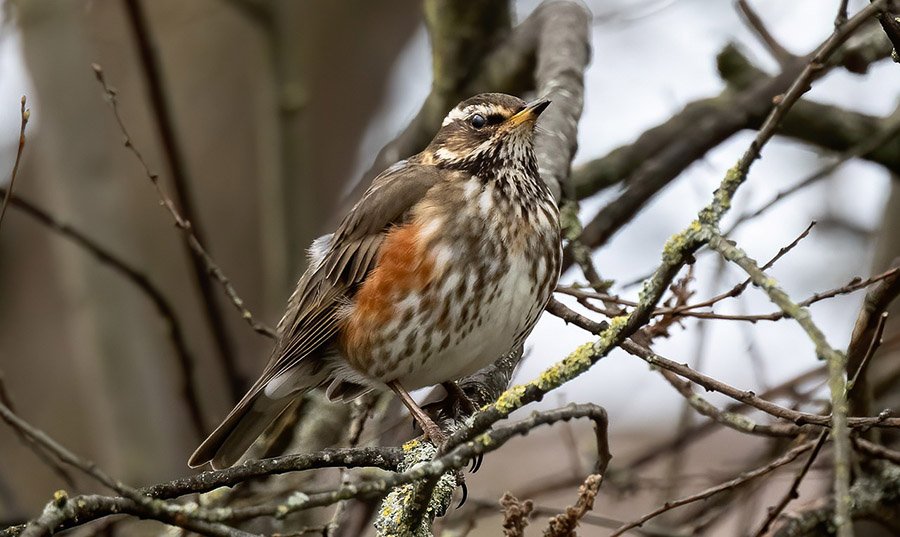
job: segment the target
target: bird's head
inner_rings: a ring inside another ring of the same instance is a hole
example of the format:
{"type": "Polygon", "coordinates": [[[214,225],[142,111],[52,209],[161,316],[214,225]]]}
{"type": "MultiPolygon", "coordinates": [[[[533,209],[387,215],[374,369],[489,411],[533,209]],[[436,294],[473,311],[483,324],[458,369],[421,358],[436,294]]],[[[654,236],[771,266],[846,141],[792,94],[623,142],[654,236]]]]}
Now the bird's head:
{"type": "Polygon", "coordinates": [[[449,112],[435,137],[423,153],[423,158],[437,166],[468,171],[480,176],[493,175],[505,166],[534,166],[533,143],[536,120],[549,104],[550,100],[540,99],[528,103],[516,97],[498,93],[486,93],[474,96],[462,102],[449,112]]]}

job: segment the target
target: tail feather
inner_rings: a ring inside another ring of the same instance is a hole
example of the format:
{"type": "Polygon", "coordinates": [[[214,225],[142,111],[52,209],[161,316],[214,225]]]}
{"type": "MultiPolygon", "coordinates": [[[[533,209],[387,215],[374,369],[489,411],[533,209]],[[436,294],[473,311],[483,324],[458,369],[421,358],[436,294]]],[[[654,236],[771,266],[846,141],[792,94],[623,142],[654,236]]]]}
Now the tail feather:
{"type": "Polygon", "coordinates": [[[261,377],[214,431],[203,442],[190,457],[188,463],[189,467],[197,467],[209,462],[216,469],[227,468],[237,462],[253,443],[288,407],[296,398],[330,380],[330,372],[322,367],[322,362],[307,361],[294,365],[278,375],[261,377]]]}
{"type": "Polygon", "coordinates": [[[225,419],[194,452],[187,463],[192,467],[197,467],[209,462],[214,469],[227,468],[237,462],[259,436],[266,430],[289,405],[294,398],[287,397],[272,399],[259,392],[252,397],[241,402],[231,411],[225,419]]]}

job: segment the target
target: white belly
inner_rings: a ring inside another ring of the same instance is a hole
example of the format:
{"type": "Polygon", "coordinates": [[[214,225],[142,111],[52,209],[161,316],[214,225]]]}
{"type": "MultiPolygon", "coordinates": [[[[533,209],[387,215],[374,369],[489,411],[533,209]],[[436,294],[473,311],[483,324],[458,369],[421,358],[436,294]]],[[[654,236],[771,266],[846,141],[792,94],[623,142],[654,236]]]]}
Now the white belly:
{"type": "MultiPolygon", "coordinates": [[[[519,254],[510,260],[509,269],[500,276],[493,285],[486,286],[481,296],[480,313],[471,318],[458,329],[451,330],[450,343],[441,350],[440,345],[446,335],[433,334],[433,345],[440,349],[426,358],[421,367],[416,367],[404,372],[398,379],[408,389],[414,389],[464,377],[472,374],[495,361],[512,348],[517,336],[531,329],[546,301],[546,292],[539,289],[529,265],[519,254]]],[[[410,330],[419,330],[421,337],[427,337],[421,331],[426,327],[413,323],[410,330]]],[[[452,316],[458,319],[463,315],[460,308],[454,308],[452,316]]],[[[474,273],[466,274],[468,281],[474,281],[474,273]]],[[[539,270],[545,270],[545,263],[540,263],[539,270]]],[[[544,277],[539,271],[539,281],[544,277]]]]}

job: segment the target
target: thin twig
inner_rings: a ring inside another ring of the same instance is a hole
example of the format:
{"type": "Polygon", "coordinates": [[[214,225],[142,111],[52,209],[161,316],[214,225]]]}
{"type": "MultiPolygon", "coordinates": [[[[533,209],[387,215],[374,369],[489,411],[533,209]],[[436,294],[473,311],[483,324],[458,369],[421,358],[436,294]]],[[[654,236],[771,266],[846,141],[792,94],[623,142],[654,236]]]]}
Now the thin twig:
{"type": "MultiPolygon", "coordinates": [[[[652,316],[669,315],[707,319],[745,321],[753,323],[760,321],[778,321],[785,318],[785,313],[780,310],[765,314],[719,314],[711,312],[698,312],[692,310],[711,305],[731,297],[731,290],[699,303],[689,304],[675,308],[666,307],[656,308],[652,311],[652,316]]],[[[797,303],[803,307],[807,307],[815,303],[841,295],[857,291],[879,282],[892,278],[900,273],[900,266],[865,279],[855,277],[846,284],[836,288],[816,293],[797,303]]],[[[585,301],[587,299],[595,299],[602,300],[625,306],[635,307],[637,302],[622,299],[614,295],[591,292],[569,287],[558,287],[556,292],[573,296],[579,299],[579,303],[591,310],[608,316],[612,311],[599,308],[585,301]]]]}
{"type": "Polygon", "coordinates": [[[154,187],[161,204],[168,212],[176,226],[183,234],[192,252],[202,260],[205,272],[211,276],[220,283],[233,306],[237,309],[243,319],[258,333],[274,339],[276,333],[269,327],[256,321],[251,313],[247,308],[230,281],[204,248],[194,233],[192,223],[180,214],[173,201],[165,192],[160,181],[159,176],[152,172],[142,154],[134,145],[127,129],[119,112],[117,102],[117,93],[107,83],[102,68],[96,64],[92,65],[98,82],[102,85],[105,94],[110,103],[119,128],[125,139],[124,144],[138,160],[145,174],[154,187]]]}
{"type": "Polygon", "coordinates": [[[849,0],[841,0],[839,6],[837,14],[834,23],[835,27],[839,27],[845,23],[848,19],[848,4],[849,0]]]}
{"type": "Polygon", "coordinates": [[[723,234],[730,237],[736,229],[746,222],[758,217],[786,198],[807,187],[823,179],[828,177],[847,162],[856,158],[864,157],[894,139],[900,131],[900,108],[883,121],[878,131],[871,135],[864,138],[862,142],[836,157],[833,161],[814,172],[792,186],[780,191],[770,200],[752,212],[741,215],[723,234]]]}
{"type": "Polygon", "coordinates": [[[766,518],[759,528],[754,534],[754,537],[761,537],[766,534],[771,524],[794,498],[795,500],[799,495],[799,487],[821,450],[828,438],[828,430],[823,430],[820,434],[811,452],[804,465],[797,473],[790,487],[775,506],[769,508],[766,518]]]}
{"type": "Polygon", "coordinates": [[[853,443],[858,450],[870,456],[880,459],[892,462],[896,464],[900,464],[900,452],[893,450],[881,445],[869,441],[862,438],[854,438],[853,443]]]}
{"type": "Polygon", "coordinates": [[[157,484],[141,489],[141,493],[150,497],[163,499],[208,492],[220,487],[228,487],[256,478],[306,470],[337,467],[344,468],[366,467],[396,470],[402,459],[402,449],[393,447],[356,447],[354,448],[332,448],[313,452],[288,455],[266,459],[249,460],[239,465],[224,469],[208,471],[195,475],[157,484]]]}
{"type": "Polygon", "coordinates": [[[778,42],[770,32],[754,9],[749,4],[746,0],[738,0],[737,3],[738,8],[746,23],[772,55],[781,65],[785,65],[794,56],[778,42]]]}
{"type": "Polygon", "coordinates": [[[874,334],[868,348],[855,372],[847,384],[847,388],[848,392],[852,390],[858,379],[860,374],[864,372],[869,361],[883,341],[882,337],[887,319],[890,313],[884,311],[878,318],[874,334]]]}
{"type": "Polygon", "coordinates": [[[0,205],[0,225],[1,225],[11,198],[21,159],[25,146],[26,139],[25,136],[25,131],[30,115],[30,109],[25,108],[27,98],[23,95],[20,102],[20,118],[21,116],[18,144],[14,163],[6,192],[3,198],[2,205],[0,205]]]}
{"type": "MultiPolygon", "coordinates": [[[[174,349],[181,374],[181,390],[191,421],[192,427],[198,439],[202,439],[206,434],[195,371],[196,361],[188,346],[177,311],[165,296],[160,288],[143,272],[100,244],[92,238],[38,206],[16,194],[10,194],[11,205],[31,217],[51,231],[72,242],[97,260],[122,276],[150,300],[165,324],[174,349]]],[[[9,192],[0,187],[0,194],[9,192]]]]}
{"type": "MultiPolygon", "coordinates": [[[[184,221],[190,222],[191,234],[198,244],[209,244],[194,203],[194,197],[186,163],[182,154],[172,113],[165,91],[161,65],[140,0],[125,0],[124,5],[127,19],[133,35],[146,85],[155,122],[158,129],[161,144],[175,190],[175,196],[185,216],[184,221]]],[[[191,244],[185,244],[191,265],[194,282],[200,293],[204,314],[218,351],[219,358],[233,398],[237,401],[246,387],[246,380],[238,367],[235,350],[213,290],[207,256],[201,255],[191,244]]]]}
{"type": "Polygon", "coordinates": [[[681,506],[706,499],[723,491],[734,488],[746,482],[769,473],[792,462],[804,453],[814,447],[815,442],[807,442],[792,449],[780,457],[763,466],[751,471],[743,473],[733,479],[712,487],[693,495],[669,502],[649,513],[637,519],[622,526],[612,533],[609,537],[616,537],[631,529],[639,527],[651,519],[661,514],[681,506]]]}
{"type": "Polygon", "coordinates": [[[725,258],[741,267],[768,296],[770,300],[801,326],[813,343],[818,356],[825,359],[828,366],[832,413],[831,417],[834,440],[834,493],[836,498],[835,521],[838,537],[852,537],[853,533],[849,501],[850,475],[850,449],[848,418],[848,405],[845,374],[846,364],[846,355],[836,351],[829,345],[825,336],[812,320],[807,309],[794,303],[786,293],[770,278],[741,250],[718,234],[713,232],[708,244],[725,258]]]}
{"type": "MultiPolygon", "coordinates": [[[[124,496],[131,494],[128,487],[110,477],[93,463],[85,461],[51,438],[47,434],[33,426],[18,416],[7,404],[4,398],[0,398],[0,416],[10,427],[31,439],[59,460],[79,470],[103,485],[124,496]]],[[[3,392],[7,391],[3,388],[3,392]]]]}
{"type": "MultiPolygon", "coordinates": [[[[854,415],[865,415],[871,413],[874,395],[865,369],[872,356],[880,345],[885,321],[884,315],[892,303],[900,294],[900,271],[900,258],[890,263],[895,271],[893,275],[885,279],[867,293],[856,320],[847,349],[847,369],[846,374],[856,388],[848,393],[849,412],[854,415]]],[[[870,431],[863,433],[869,440],[877,441],[878,431],[870,431]]]]}
{"type": "MultiPolygon", "coordinates": [[[[54,459],[55,458],[46,452],[44,446],[31,437],[23,430],[13,426],[13,430],[35,455],[69,487],[74,490],[78,488],[74,480],[68,471],[54,459]]],[[[0,371],[0,402],[15,413],[15,406],[11,396],[6,387],[4,376],[2,371],[0,371]]]]}
{"type": "MultiPolygon", "coordinates": [[[[741,390],[721,381],[694,370],[687,365],[670,360],[631,340],[627,340],[619,345],[625,351],[645,360],[649,365],[666,369],[701,386],[708,391],[715,391],[778,418],[792,422],[797,425],[804,425],[808,424],[827,427],[831,424],[831,416],[798,411],[781,406],[757,395],[753,392],[741,390]]],[[[593,332],[598,331],[602,333],[607,323],[597,323],[577,314],[560,303],[553,301],[547,311],[567,321],[593,332]]],[[[854,428],[885,427],[890,428],[900,427],[900,418],[892,418],[889,411],[876,416],[864,417],[855,416],[848,419],[849,425],[854,428]]]]}

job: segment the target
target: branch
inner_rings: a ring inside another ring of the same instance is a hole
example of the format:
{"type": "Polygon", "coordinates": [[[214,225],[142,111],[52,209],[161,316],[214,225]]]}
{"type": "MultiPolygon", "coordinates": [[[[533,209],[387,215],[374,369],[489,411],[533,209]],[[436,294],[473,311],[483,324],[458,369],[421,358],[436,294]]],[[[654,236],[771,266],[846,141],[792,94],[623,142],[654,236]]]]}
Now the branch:
{"type": "Polygon", "coordinates": [[[609,537],[616,537],[631,529],[642,526],[646,522],[655,517],[670,510],[698,501],[704,500],[723,491],[735,488],[748,481],[758,478],[792,462],[804,453],[813,448],[815,442],[806,442],[792,449],[780,457],[763,466],[740,475],[728,481],[687,497],[672,501],[668,501],[662,506],[636,520],[622,526],[612,533],[609,537]]]}
{"type": "MultiPolygon", "coordinates": [[[[594,219],[585,226],[581,241],[592,248],[602,245],[651,198],[706,152],[743,128],[759,125],[770,109],[774,98],[784,92],[816,53],[790,61],[777,76],[755,79],[747,88],[737,92],[725,90],[718,96],[689,103],[683,110],[665,122],[645,132],[634,142],[613,151],[606,156],[588,163],[575,170],[572,177],[573,189],[578,199],[583,199],[612,184],[623,181],[627,184],[626,190],[602,209],[594,219]]],[[[833,58],[816,69],[820,75],[837,65],[846,65],[858,72],[886,54],[883,35],[840,49],[829,45],[827,53],[833,58]]],[[[869,10],[850,27],[846,25],[834,33],[838,43],[844,43],[874,12],[869,10]]],[[[565,266],[569,266],[572,260],[568,255],[565,266]]],[[[864,138],[856,138],[852,146],[864,138]]]]}
{"type": "MultiPolygon", "coordinates": [[[[855,519],[871,519],[892,525],[889,529],[897,530],[896,510],[900,503],[900,467],[888,464],[883,466],[878,474],[860,476],[849,491],[849,501],[851,508],[850,516],[855,519]]],[[[781,523],[773,532],[773,537],[814,537],[833,534],[832,522],[835,517],[834,498],[830,498],[825,506],[813,508],[781,518],[781,523]]]]}
{"type": "MultiPolygon", "coordinates": [[[[829,150],[845,153],[855,152],[857,156],[877,163],[900,174],[900,141],[889,134],[897,122],[895,113],[885,119],[802,98],[785,117],[778,133],[829,150]]],[[[719,74],[733,91],[743,91],[751,87],[755,81],[768,76],[751,62],[738,47],[729,44],[718,56],[719,74]]],[[[752,128],[758,127],[760,118],[754,118],[748,126],[752,128]]]]}
{"type": "Polygon", "coordinates": [[[181,374],[181,390],[194,431],[198,439],[204,438],[206,434],[195,371],[196,360],[188,347],[180,319],[174,307],[165,296],[160,288],[150,280],[148,276],[139,269],[129,264],[116,254],[102,246],[92,238],[29,201],[0,187],[0,192],[9,195],[12,206],[31,217],[51,231],[80,247],[100,263],[107,266],[119,274],[136,287],[150,301],[165,324],[174,349],[181,374]]]}
{"type": "Polygon", "coordinates": [[[11,173],[7,188],[0,206],[0,225],[1,225],[11,198],[21,159],[25,146],[25,131],[30,115],[30,109],[25,108],[27,98],[23,95],[20,102],[20,115],[21,119],[20,124],[19,137],[14,164],[11,173]]]}
{"type": "MultiPolygon", "coordinates": [[[[673,361],[657,354],[648,348],[628,339],[620,345],[623,350],[646,361],[649,365],[670,371],[699,385],[708,391],[715,391],[778,418],[786,420],[798,426],[813,425],[826,427],[830,425],[832,419],[828,416],[803,412],[780,406],[750,391],[744,391],[695,370],[684,364],[673,361]]],[[[567,321],[593,332],[603,332],[607,323],[597,323],[584,318],[558,302],[550,304],[548,311],[567,321]]],[[[856,428],[884,427],[895,428],[900,427],[900,418],[889,417],[891,412],[887,411],[878,416],[868,417],[853,417],[848,419],[849,426],[856,428]]],[[[748,429],[742,432],[757,432],[752,421],[742,416],[734,417],[736,427],[748,429]]],[[[789,428],[762,429],[774,436],[794,436],[800,431],[789,428]]],[[[804,374],[799,378],[806,379],[810,374],[804,374]]],[[[818,373],[817,369],[809,373],[818,373]]]]}
{"type": "MultiPolygon", "coordinates": [[[[163,150],[175,190],[177,200],[185,216],[183,221],[190,223],[190,235],[197,244],[208,244],[195,206],[186,163],[182,154],[171,110],[166,98],[160,62],[139,0],[125,0],[125,10],[136,44],[163,150]]],[[[237,365],[234,348],[227,331],[222,314],[216,301],[209,276],[210,270],[209,256],[201,254],[188,240],[185,245],[193,270],[194,282],[200,292],[205,318],[213,336],[225,376],[229,384],[232,399],[236,401],[241,397],[246,386],[246,382],[237,365]]],[[[103,84],[106,94],[111,95],[100,70],[95,67],[98,80],[103,84]]],[[[130,141],[116,113],[119,122],[126,137],[126,145],[130,147],[130,141]]],[[[174,204],[170,202],[170,210],[174,211],[174,204]]],[[[110,98],[114,108],[116,100],[110,98]]]]}
{"type": "Polygon", "coordinates": [[[849,396],[849,411],[851,415],[866,415],[871,412],[872,390],[866,375],[866,365],[880,343],[881,336],[888,307],[900,294],[900,258],[891,265],[897,271],[890,277],[883,280],[873,289],[867,293],[857,318],[846,353],[847,357],[846,365],[848,377],[852,379],[848,386],[849,396]]]}
{"type": "MultiPolygon", "coordinates": [[[[45,447],[32,437],[25,431],[16,427],[12,423],[6,422],[13,427],[14,431],[20,439],[42,462],[56,474],[65,485],[75,490],[77,486],[70,473],[55,458],[52,454],[48,453],[45,447]]],[[[0,403],[4,404],[11,412],[16,413],[14,402],[11,395],[6,388],[5,379],[2,371],[0,371],[0,403]]]]}
{"type": "Polygon", "coordinates": [[[140,489],[141,494],[159,499],[174,498],[185,495],[208,492],[220,487],[231,486],[259,477],[323,468],[345,468],[372,467],[387,470],[396,470],[403,459],[402,449],[392,447],[356,447],[352,448],[333,448],[314,452],[282,456],[268,459],[249,460],[239,465],[225,469],[205,472],[140,489]]]}
{"type": "Polygon", "coordinates": [[[540,35],[535,74],[535,82],[540,96],[551,100],[553,104],[542,115],[540,128],[548,134],[536,137],[535,148],[541,177],[548,185],[556,198],[561,199],[562,189],[570,174],[571,163],[577,148],[577,128],[582,112],[584,97],[584,73],[590,58],[589,12],[579,4],[565,2],[549,3],[544,10],[544,21],[540,35]]]}
{"type": "Polygon", "coordinates": [[[770,32],[754,9],[750,6],[746,0],[738,0],[737,5],[739,11],[748,27],[755,33],[761,42],[768,50],[771,55],[777,60],[779,64],[784,65],[793,58],[793,55],[778,42],[770,32]]]}
{"type": "Polygon", "coordinates": [[[28,537],[50,535],[68,520],[93,520],[106,516],[120,514],[128,514],[139,518],[155,520],[204,535],[219,537],[257,537],[259,536],[238,530],[217,522],[209,522],[186,516],[182,513],[172,513],[165,509],[162,503],[151,506],[139,504],[125,498],[96,495],[82,495],[70,499],[63,491],[58,491],[39,518],[20,531],[15,527],[0,531],[1,537],[28,537]]]}
{"type": "MultiPolygon", "coordinates": [[[[95,63],[92,67],[98,81],[102,86],[105,94],[110,103],[116,120],[125,140],[125,145],[139,162],[146,176],[154,187],[161,204],[170,215],[176,227],[181,231],[187,245],[195,256],[203,262],[203,271],[220,283],[226,294],[243,319],[258,333],[274,339],[276,334],[272,329],[254,320],[252,313],[245,307],[244,302],[237,293],[230,281],[204,248],[195,234],[192,222],[182,216],[177,209],[173,200],[167,196],[160,183],[159,176],[152,172],[139,150],[135,147],[118,110],[117,99],[117,93],[107,85],[102,68],[95,63]]],[[[236,389],[237,385],[232,385],[232,389],[236,389]]],[[[242,388],[238,396],[244,392],[242,388]]]]}
{"type": "Polygon", "coordinates": [[[819,436],[812,451],[803,466],[797,473],[791,485],[788,490],[782,497],[776,505],[768,509],[766,517],[758,530],[754,533],[754,537],[763,537],[766,533],[772,523],[792,500],[799,497],[799,488],[800,484],[810,469],[828,438],[828,431],[822,431],[819,436]]]}
{"type": "MultiPolygon", "coordinates": [[[[891,115],[883,120],[875,120],[878,124],[875,131],[862,137],[861,142],[845,151],[831,162],[785,190],[779,192],[769,201],[754,211],[741,215],[724,234],[731,235],[737,227],[746,222],[759,216],[781,201],[795,193],[829,176],[847,162],[852,159],[870,156],[881,149],[886,149],[888,154],[897,157],[898,162],[895,164],[880,162],[891,170],[900,173],[900,141],[897,137],[900,132],[900,108],[891,115]]],[[[850,112],[830,110],[826,111],[815,111],[809,110],[810,122],[822,122],[822,118],[826,118],[837,113],[854,114],[850,112]]],[[[823,126],[822,130],[828,132],[840,132],[844,133],[852,129],[845,120],[831,127],[823,126]]],[[[814,103],[806,102],[807,107],[813,107],[820,106],[830,108],[825,105],[818,105],[814,103]]],[[[801,101],[797,105],[803,105],[805,101],[801,101]]],[[[805,128],[809,123],[803,123],[805,128]]],[[[820,132],[815,127],[813,131],[820,132]]],[[[842,137],[839,133],[836,137],[842,137]]]]}
{"type": "Polygon", "coordinates": [[[850,480],[850,456],[851,450],[847,420],[848,412],[845,374],[846,366],[846,356],[834,350],[827,342],[823,333],[813,322],[808,310],[792,302],[786,293],[778,287],[774,279],[770,278],[742,251],[719,235],[714,234],[709,241],[709,246],[745,270],[750,276],[754,283],[764,291],[772,301],[801,326],[815,346],[817,355],[827,361],[829,372],[829,387],[831,394],[832,420],[832,432],[834,439],[834,495],[838,498],[834,521],[839,537],[852,537],[853,531],[850,516],[849,494],[850,480]]]}

